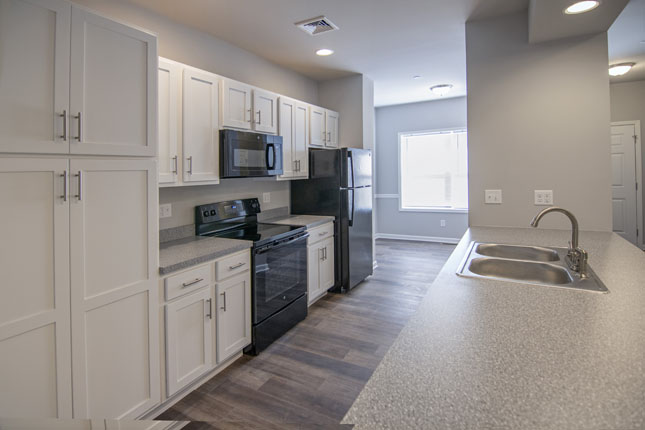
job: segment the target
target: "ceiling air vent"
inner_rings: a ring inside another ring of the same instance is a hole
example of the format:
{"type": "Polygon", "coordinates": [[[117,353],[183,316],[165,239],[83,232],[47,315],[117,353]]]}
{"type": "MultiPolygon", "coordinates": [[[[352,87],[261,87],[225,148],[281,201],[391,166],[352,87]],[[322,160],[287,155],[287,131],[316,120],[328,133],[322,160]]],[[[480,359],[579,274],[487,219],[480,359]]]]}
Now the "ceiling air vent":
{"type": "Polygon", "coordinates": [[[295,23],[295,25],[307,33],[313,36],[332,31],[340,29],[327,18],[323,16],[319,16],[321,17],[312,18],[299,22],[295,23]]]}

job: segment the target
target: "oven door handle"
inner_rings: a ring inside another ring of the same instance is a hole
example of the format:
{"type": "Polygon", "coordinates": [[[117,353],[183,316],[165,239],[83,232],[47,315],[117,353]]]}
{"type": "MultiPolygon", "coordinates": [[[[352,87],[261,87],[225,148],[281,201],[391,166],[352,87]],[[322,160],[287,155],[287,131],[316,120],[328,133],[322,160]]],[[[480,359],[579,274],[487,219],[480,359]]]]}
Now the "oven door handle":
{"type": "Polygon", "coordinates": [[[276,157],[276,153],[275,144],[272,143],[268,143],[266,147],[266,160],[267,170],[273,170],[275,169],[276,157]],[[271,151],[272,157],[269,156],[269,149],[271,149],[271,151]],[[270,161],[271,158],[271,163],[270,161]]]}
{"type": "Polygon", "coordinates": [[[304,234],[296,238],[288,240],[284,242],[279,243],[275,245],[266,245],[266,246],[256,250],[254,254],[262,254],[282,247],[288,245],[298,242],[302,240],[306,240],[309,236],[309,232],[304,234]]]}

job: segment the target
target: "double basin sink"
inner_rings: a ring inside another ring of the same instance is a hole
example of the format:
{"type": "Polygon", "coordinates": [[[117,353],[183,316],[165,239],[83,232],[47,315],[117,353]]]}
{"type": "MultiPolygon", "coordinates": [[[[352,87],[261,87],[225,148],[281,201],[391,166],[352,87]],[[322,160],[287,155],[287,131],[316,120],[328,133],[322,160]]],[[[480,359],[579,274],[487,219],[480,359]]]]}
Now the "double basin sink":
{"type": "Polygon", "coordinates": [[[467,277],[483,278],[537,285],[570,288],[607,293],[609,291],[592,270],[588,266],[586,277],[582,277],[577,273],[568,268],[565,262],[567,248],[554,248],[487,243],[471,242],[467,252],[457,271],[457,275],[467,277]]]}

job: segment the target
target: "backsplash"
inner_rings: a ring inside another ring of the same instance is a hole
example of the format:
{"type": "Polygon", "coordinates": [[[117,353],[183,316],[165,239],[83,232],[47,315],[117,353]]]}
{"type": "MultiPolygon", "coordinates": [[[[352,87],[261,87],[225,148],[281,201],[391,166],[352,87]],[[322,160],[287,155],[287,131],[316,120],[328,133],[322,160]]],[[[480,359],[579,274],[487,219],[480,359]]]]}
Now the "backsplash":
{"type": "Polygon", "coordinates": [[[289,181],[277,181],[273,178],[236,178],[234,179],[222,179],[220,184],[214,185],[175,187],[159,188],[159,204],[172,204],[172,217],[159,219],[159,229],[165,229],[182,226],[194,223],[194,207],[198,205],[228,200],[255,197],[259,199],[262,211],[285,207],[289,207],[289,181]],[[263,203],[263,193],[270,193],[270,202],[263,203]]]}

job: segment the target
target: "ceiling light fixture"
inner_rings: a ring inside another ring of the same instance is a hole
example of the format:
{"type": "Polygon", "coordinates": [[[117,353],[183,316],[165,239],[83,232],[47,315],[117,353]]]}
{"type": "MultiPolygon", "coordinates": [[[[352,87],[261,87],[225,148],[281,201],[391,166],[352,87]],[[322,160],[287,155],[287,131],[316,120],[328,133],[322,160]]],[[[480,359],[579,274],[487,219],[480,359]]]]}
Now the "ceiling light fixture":
{"type": "Polygon", "coordinates": [[[590,11],[594,9],[600,5],[600,1],[596,0],[588,0],[586,1],[580,1],[573,4],[567,7],[564,11],[565,14],[577,14],[584,13],[590,11]]]}
{"type": "Polygon", "coordinates": [[[632,62],[628,62],[630,63],[622,63],[611,65],[610,64],[609,71],[609,75],[614,76],[620,76],[625,74],[631,70],[631,68],[636,64],[632,62]]]}
{"type": "Polygon", "coordinates": [[[448,84],[442,84],[440,85],[436,85],[431,87],[430,89],[432,93],[439,96],[443,96],[450,92],[453,86],[454,85],[448,84]]]}
{"type": "Polygon", "coordinates": [[[414,75],[413,78],[414,79],[416,80],[421,78],[421,76],[419,75],[414,75]]]}
{"type": "Polygon", "coordinates": [[[334,52],[333,50],[325,48],[315,51],[318,56],[328,56],[333,54],[334,52]]]}

